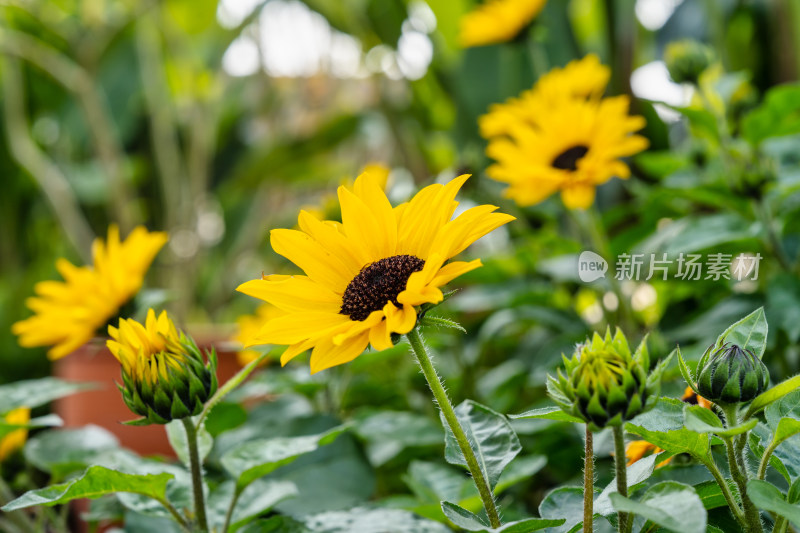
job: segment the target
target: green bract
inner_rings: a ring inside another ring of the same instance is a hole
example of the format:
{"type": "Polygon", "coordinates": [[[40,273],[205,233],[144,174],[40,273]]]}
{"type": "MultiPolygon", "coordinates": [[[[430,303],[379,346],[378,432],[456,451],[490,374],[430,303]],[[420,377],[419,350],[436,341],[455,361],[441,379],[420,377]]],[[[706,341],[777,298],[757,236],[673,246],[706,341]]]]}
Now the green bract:
{"type": "Polygon", "coordinates": [[[765,365],[751,350],[741,348],[738,344],[726,343],[719,347],[713,345],[706,350],[699,363],[697,381],[698,390],[702,396],[715,403],[738,403],[750,401],[764,391],[769,380],[769,372],[765,365]]]}
{"type": "Polygon", "coordinates": [[[609,329],[603,337],[596,333],[583,344],[578,345],[572,359],[564,358],[565,374],[559,368],[557,377],[549,376],[547,386],[550,396],[564,411],[585,421],[594,430],[609,426],[617,426],[650,408],[658,396],[660,370],[648,376],[650,362],[645,339],[632,354],[625,336],[618,328],[612,339],[609,329]]]}
{"type": "Polygon", "coordinates": [[[206,401],[216,392],[218,384],[216,375],[217,361],[216,353],[213,349],[207,353],[208,363],[204,362],[203,356],[194,341],[181,332],[179,343],[169,342],[168,350],[152,355],[148,364],[158,366],[157,379],[153,381],[133,375],[122,368],[123,385],[118,385],[126,404],[131,411],[143,417],[132,423],[138,424],[166,424],[170,421],[200,414],[206,401]]]}

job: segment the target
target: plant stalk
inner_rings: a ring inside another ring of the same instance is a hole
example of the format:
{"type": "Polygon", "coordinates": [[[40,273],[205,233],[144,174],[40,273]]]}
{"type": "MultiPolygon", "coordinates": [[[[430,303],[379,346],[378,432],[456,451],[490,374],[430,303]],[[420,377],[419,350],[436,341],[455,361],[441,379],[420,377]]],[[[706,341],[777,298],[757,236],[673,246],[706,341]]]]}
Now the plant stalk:
{"type": "MultiPolygon", "coordinates": [[[[737,449],[732,438],[728,437],[724,439],[730,471],[733,479],[738,487],[744,515],[745,528],[748,533],[763,533],[763,528],[760,517],[759,511],[747,495],[747,473],[741,453],[741,449],[737,449]]],[[[737,404],[721,405],[725,414],[726,424],[730,427],[734,427],[738,422],[737,414],[738,408],[737,404]]]]}
{"type": "Polygon", "coordinates": [[[226,513],[224,524],[222,529],[222,533],[228,533],[229,529],[235,507],[242,492],[237,484],[231,502],[226,513]]]}
{"type": "Polygon", "coordinates": [[[593,533],[593,508],[594,486],[594,465],[593,442],[593,435],[587,423],[585,427],[585,446],[584,469],[584,506],[583,529],[584,533],[593,533]]]}
{"type": "Polygon", "coordinates": [[[734,517],[741,526],[745,529],[745,518],[739,505],[734,498],[726,481],[716,464],[711,457],[694,457],[705,465],[711,473],[720,488],[722,493],[725,498],[731,512],[734,517]]]}
{"type": "Polygon", "coordinates": [[[465,433],[457,417],[443,385],[433,365],[417,326],[405,335],[434,396],[435,400],[439,406],[453,434],[466,461],[474,482],[478,490],[492,528],[499,528],[501,523],[490,486],[479,465],[473,450],[465,433]]]}
{"type": "Polygon", "coordinates": [[[185,417],[182,420],[187,436],[187,443],[189,451],[190,466],[192,479],[194,502],[194,509],[198,528],[203,532],[208,532],[208,525],[206,515],[204,493],[203,480],[198,450],[197,435],[197,429],[191,419],[191,417],[185,417]]]}
{"type": "MultiPolygon", "coordinates": [[[[615,464],[617,491],[620,495],[627,498],[628,494],[627,487],[627,470],[625,450],[624,433],[622,425],[612,427],[615,450],[615,464]]],[[[629,529],[628,527],[629,515],[623,512],[618,512],[618,533],[628,533],[629,529]]]]}

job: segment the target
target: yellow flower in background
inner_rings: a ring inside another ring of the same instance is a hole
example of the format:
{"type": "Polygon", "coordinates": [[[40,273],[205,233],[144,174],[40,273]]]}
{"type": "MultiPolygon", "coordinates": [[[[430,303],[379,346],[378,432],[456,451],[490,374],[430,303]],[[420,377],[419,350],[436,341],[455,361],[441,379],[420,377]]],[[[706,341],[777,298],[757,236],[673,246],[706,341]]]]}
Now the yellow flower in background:
{"type": "Polygon", "coordinates": [[[505,42],[512,40],[539,14],[547,0],[487,0],[472,11],[462,16],[460,23],[460,33],[459,38],[461,46],[465,48],[505,42]]]}
{"type": "MultiPolygon", "coordinates": [[[[237,318],[237,333],[232,339],[244,346],[252,346],[258,343],[252,341],[264,325],[269,321],[285,314],[285,312],[274,306],[269,304],[263,304],[257,308],[253,315],[243,315],[237,318]]],[[[244,349],[237,352],[237,361],[241,366],[245,366],[260,356],[263,352],[256,350],[244,349]]]]}
{"type": "Polygon", "coordinates": [[[22,347],[53,346],[48,353],[49,358],[55,360],[67,355],[92,338],[100,327],[116,314],[121,306],[131,299],[140,289],[145,275],[155,256],[168,240],[167,233],[149,232],[142,226],[135,228],[125,241],[120,241],[118,226],[113,225],[109,228],[107,241],[97,238],[93,245],[93,266],[76,267],[64,258],[57,259],[56,266],[64,281],[43,281],[36,284],[34,290],[37,296],[27,299],[26,304],[35,313],[32,317],[15,323],[12,327],[12,332],[19,337],[18,342],[22,347]]]}
{"type": "Polygon", "coordinates": [[[535,122],[521,121],[510,126],[508,136],[491,139],[486,153],[497,162],[486,170],[492,179],[509,184],[504,194],[524,207],[538,203],[559,191],[564,203],[569,209],[586,209],[594,202],[595,187],[615,177],[626,178],[630,175],[629,167],[620,158],[638,153],[648,146],[647,139],[633,133],[645,126],[644,117],[628,115],[629,101],[628,96],[617,96],[595,101],[584,99],[563,99],[549,106],[542,106],[535,122]]]}
{"type": "Polygon", "coordinates": [[[541,77],[533,88],[524,92],[517,98],[511,98],[503,103],[490,105],[489,112],[478,119],[481,135],[487,139],[498,136],[507,135],[519,124],[538,124],[541,112],[552,106],[557,105],[561,99],[585,99],[598,100],[606,89],[611,73],[610,68],[601,64],[597,55],[590,54],[581,59],[572,61],[562,68],[555,68],[541,77]]]}
{"type": "Polygon", "coordinates": [[[381,187],[381,175],[369,170],[358,177],[352,189],[338,187],[343,222],[322,221],[305,211],[299,213],[299,230],[276,229],[271,232],[271,243],[274,250],[300,267],[306,275],[272,275],[242,284],[236,290],[268,302],[284,311],[285,315],[268,321],[249,344],[289,345],[281,358],[282,365],[307,349],[313,349],[310,364],[312,373],[351,361],[363,352],[370,343],[378,351],[392,347],[391,334],[407,334],[417,323],[417,305],[442,302],[444,296],[439,288],[459,276],[481,266],[481,260],[446,262],[485,234],[514,219],[509,215],[493,212],[498,208],[490,205],[475,206],[452,220],[457,204],[454,198],[468,177],[461,176],[444,185],[436,184],[422,189],[410,201],[393,208],[381,187]]]}
{"type": "Polygon", "coordinates": [[[131,411],[143,417],[147,423],[165,424],[169,421],[199,414],[207,400],[216,392],[217,386],[216,370],[217,360],[213,350],[207,355],[208,365],[192,339],[178,331],[164,310],[157,318],[154,309],[149,308],[144,325],[132,319],[120,319],[119,327],[109,326],[108,331],[111,338],[106,343],[108,348],[121,365],[123,385],[119,387],[126,404],[131,411]]]}
{"type": "MultiPolygon", "coordinates": [[[[627,466],[630,466],[636,462],[649,455],[654,454],[658,454],[664,451],[664,450],[644,440],[636,440],[628,443],[625,449],[625,453],[627,460],[627,466]]],[[[665,466],[671,462],[672,457],[670,457],[665,460],[657,464],[655,468],[659,468],[665,466]]]]}
{"type": "MultiPolygon", "coordinates": [[[[3,436],[0,440],[0,462],[2,462],[15,452],[23,447],[27,438],[28,433],[28,429],[16,429],[3,436]]],[[[21,407],[10,411],[3,416],[4,421],[9,424],[17,424],[21,425],[26,424],[30,421],[30,408],[21,407]]]]}

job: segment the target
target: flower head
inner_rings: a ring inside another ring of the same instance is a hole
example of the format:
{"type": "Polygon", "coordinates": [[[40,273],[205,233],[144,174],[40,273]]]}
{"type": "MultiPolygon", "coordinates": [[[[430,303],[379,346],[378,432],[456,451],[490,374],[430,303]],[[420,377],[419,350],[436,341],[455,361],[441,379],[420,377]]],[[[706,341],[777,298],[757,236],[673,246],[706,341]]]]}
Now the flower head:
{"type": "Polygon", "coordinates": [[[144,325],[132,319],[121,319],[118,328],[109,325],[108,331],[111,339],[107,341],[108,348],[121,364],[123,385],[119,387],[126,405],[135,413],[143,417],[143,422],[163,424],[169,421],[199,414],[205,402],[213,395],[217,388],[216,367],[216,356],[213,350],[208,355],[207,365],[200,351],[191,339],[177,330],[165,311],[156,318],[155,312],[150,308],[144,325]]]}
{"type": "Polygon", "coordinates": [[[343,222],[323,221],[304,211],[299,214],[299,230],[276,229],[271,232],[272,248],[304,270],[305,275],[272,275],[244,283],[237,290],[268,302],[285,312],[283,316],[268,321],[249,344],[289,345],[280,360],[284,364],[304,350],[312,349],[311,370],[315,372],[350,361],[362,353],[367,345],[381,351],[392,346],[392,334],[407,334],[417,323],[417,306],[440,303],[443,299],[442,286],[457,277],[480,266],[480,260],[446,262],[479,238],[514,218],[508,215],[495,212],[496,206],[484,205],[470,208],[451,221],[457,205],[454,197],[469,176],[461,176],[444,185],[436,184],[424,188],[406,203],[393,208],[379,184],[380,176],[367,171],[357,178],[352,189],[340,187],[338,192],[343,222]]]}
{"type": "Polygon", "coordinates": [[[566,374],[559,369],[556,377],[548,376],[547,388],[551,397],[564,411],[585,421],[593,429],[619,425],[650,408],[658,396],[660,371],[648,376],[649,357],[645,342],[641,343],[635,352],[631,352],[624,334],[618,329],[613,337],[608,329],[604,337],[597,333],[589,340],[578,346],[571,359],[564,358],[566,374]]]}
{"type": "Polygon", "coordinates": [[[638,153],[649,145],[645,138],[633,133],[645,126],[644,117],[628,115],[629,101],[627,96],[599,98],[608,80],[609,72],[593,55],[543,76],[534,89],[506,103],[493,106],[488,114],[480,118],[481,133],[489,140],[487,154],[496,161],[486,172],[492,179],[509,184],[504,194],[524,206],[533,205],[560,191],[564,205],[571,209],[586,208],[593,204],[596,187],[614,177],[627,178],[630,174],[629,168],[620,158],[638,153]]]}
{"type": "Polygon", "coordinates": [[[712,48],[700,42],[690,39],[672,42],[665,47],[664,60],[671,78],[677,83],[690,83],[697,84],[701,74],[714,62],[714,52],[712,48]]]}
{"type": "Polygon", "coordinates": [[[25,304],[36,314],[11,326],[13,333],[19,336],[19,344],[24,347],[44,346],[53,345],[47,354],[52,360],[64,357],[92,338],[100,327],[116,314],[120,308],[139,291],[146,273],[155,256],[169,238],[163,232],[149,232],[142,226],[135,228],[125,241],[120,241],[118,226],[113,225],[109,228],[107,242],[97,238],[93,245],[93,266],[74,267],[68,260],[60,258],[55,265],[65,281],[43,281],[36,284],[35,289],[37,296],[29,298],[25,304]]]}
{"type": "MultiPolygon", "coordinates": [[[[0,464],[15,452],[24,446],[28,434],[28,430],[24,428],[20,428],[11,431],[0,438],[0,464]]],[[[30,409],[25,407],[19,407],[8,412],[2,417],[5,423],[17,425],[26,425],[30,420],[30,409]]]]}
{"type": "Polygon", "coordinates": [[[465,48],[505,42],[512,40],[536,17],[545,5],[546,0],[487,0],[474,10],[461,17],[459,38],[461,46],[465,48]]]}
{"type": "Polygon", "coordinates": [[[763,362],[751,351],[734,344],[725,343],[720,346],[714,345],[709,347],[702,357],[698,365],[697,382],[698,392],[704,397],[716,403],[730,404],[750,401],[764,391],[769,381],[769,371],[763,362]]]}

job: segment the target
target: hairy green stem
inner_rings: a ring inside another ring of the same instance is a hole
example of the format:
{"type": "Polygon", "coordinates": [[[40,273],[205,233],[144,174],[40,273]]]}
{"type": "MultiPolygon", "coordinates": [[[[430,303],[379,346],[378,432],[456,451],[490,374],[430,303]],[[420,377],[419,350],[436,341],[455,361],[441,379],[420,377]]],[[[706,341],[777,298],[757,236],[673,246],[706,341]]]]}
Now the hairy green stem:
{"type": "Polygon", "coordinates": [[[593,435],[587,423],[585,429],[585,446],[584,469],[584,506],[583,529],[584,533],[593,533],[593,508],[594,486],[594,465],[593,442],[593,435]]]}
{"type": "Polygon", "coordinates": [[[769,462],[771,456],[777,447],[778,443],[774,437],[772,441],[765,450],[762,458],[759,464],[757,475],[757,479],[761,480],[765,479],[766,472],[769,462]]]}
{"type": "Polygon", "coordinates": [[[494,529],[500,527],[501,523],[490,486],[477,461],[475,454],[463,429],[457,417],[443,385],[433,365],[417,326],[406,335],[414,354],[438,405],[453,434],[466,461],[474,482],[478,490],[491,525],[494,529]]]}
{"type": "MultiPolygon", "coordinates": [[[[747,469],[745,468],[743,457],[741,452],[743,448],[737,447],[732,438],[728,437],[723,439],[725,444],[729,466],[732,477],[738,488],[744,514],[745,530],[749,533],[763,533],[763,528],[760,517],[759,511],[747,495],[747,469]]],[[[725,413],[726,423],[728,427],[733,427],[737,425],[738,421],[738,407],[735,403],[721,406],[725,413]]]]}
{"type": "MultiPolygon", "coordinates": [[[[625,450],[624,433],[622,426],[614,426],[612,430],[615,449],[615,464],[617,491],[620,495],[627,498],[628,494],[627,489],[627,471],[625,450]]],[[[629,529],[628,527],[629,515],[623,512],[618,512],[618,533],[628,533],[629,529]]]]}
{"type": "Polygon", "coordinates": [[[739,524],[744,528],[745,524],[744,516],[740,506],[736,501],[731,491],[729,486],[713,459],[709,453],[709,457],[694,457],[708,468],[718,485],[727,503],[732,514],[739,524]]]}
{"type": "Polygon", "coordinates": [[[190,526],[186,520],[170,502],[165,499],[158,499],[159,503],[160,503],[168,510],[171,515],[179,525],[183,531],[191,532],[190,526]]]}
{"type": "Polygon", "coordinates": [[[197,525],[200,531],[205,532],[209,531],[206,516],[205,502],[203,480],[198,450],[197,435],[197,429],[191,419],[191,417],[184,417],[182,421],[186,432],[193,489],[194,503],[194,508],[197,525]]]}

